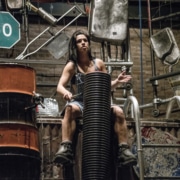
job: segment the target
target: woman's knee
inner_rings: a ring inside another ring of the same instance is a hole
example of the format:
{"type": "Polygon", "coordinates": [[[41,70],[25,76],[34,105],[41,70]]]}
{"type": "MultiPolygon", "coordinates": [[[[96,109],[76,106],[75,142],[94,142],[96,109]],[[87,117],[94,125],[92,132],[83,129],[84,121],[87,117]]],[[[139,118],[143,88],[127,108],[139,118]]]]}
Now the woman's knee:
{"type": "Polygon", "coordinates": [[[114,106],[113,109],[113,116],[116,122],[116,120],[117,120],[121,122],[122,124],[125,120],[125,116],[123,111],[120,107],[116,106],[114,106]]]}
{"type": "Polygon", "coordinates": [[[65,110],[65,115],[68,116],[75,117],[79,115],[80,113],[79,107],[77,107],[73,105],[68,105],[65,110]]]}

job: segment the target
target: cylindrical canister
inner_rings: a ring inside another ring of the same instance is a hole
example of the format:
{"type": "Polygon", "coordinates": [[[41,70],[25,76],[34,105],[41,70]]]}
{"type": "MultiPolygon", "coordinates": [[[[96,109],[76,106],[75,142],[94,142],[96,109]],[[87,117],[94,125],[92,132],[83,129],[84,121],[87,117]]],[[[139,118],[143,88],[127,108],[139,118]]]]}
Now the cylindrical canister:
{"type": "Polygon", "coordinates": [[[0,64],[0,129],[0,164],[1,168],[0,173],[0,177],[3,179],[19,179],[34,180],[38,180],[40,176],[40,160],[39,139],[39,135],[38,130],[36,126],[36,119],[35,108],[33,100],[33,93],[36,89],[35,74],[35,70],[31,67],[15,64],[0,64]]]}
{"type": "Polygon", "coordinates": [[[102,179],[103,180],[107,179],[110,159],[110,142],[111,130],[110,111],[110,107],[111,99],[110,101],[111,83],[111,78],[109,74],[97,71],[98,72],[89,73],[85,75],[84,84],[84,102],[83,125],[83,136],[82,159],[82,180],[98,180],[102,179]]]}

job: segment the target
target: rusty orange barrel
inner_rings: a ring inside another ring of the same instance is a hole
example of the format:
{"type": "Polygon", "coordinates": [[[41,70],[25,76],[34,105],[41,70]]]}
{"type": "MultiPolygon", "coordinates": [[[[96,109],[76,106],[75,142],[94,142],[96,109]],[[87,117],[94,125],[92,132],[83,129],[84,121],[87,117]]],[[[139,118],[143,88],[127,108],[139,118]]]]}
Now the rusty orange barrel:
{"type": "Polygon", "coordinates": [[[0,64],[0,93],[3,92],[1,93],[7,92],[27,94],[32,95],[34,90],[36,92],[35,71],[32,67],[16,64],[12,63],[14,64],[0,64]]]}
{"type": "MultiPolygon", "coordinates": [[[[11,148],[15,149],[15,148],[19,149],[21,153],[25,154],[29,152],[27,151],[32,151],[39,152],[39,146],[37,133],[37,129],[31,125],[23,124],[1,123],[0,126],[0,154],[3,147],[4,148],[11,148]],[[20,149],[21,147],[21,151],[20,149]]],[[[36,154],[35,152],[34,154],[36,154]]]]}
{"type": "Polygon", "coordinates": [[[15,178],[18,179],[34,180],[38,180],[40,175],[40,159],[39,140],[39,136],[38,129],[36,126],[36,112],[34,103],[33,98],[33,92],[36,91],[36,74],[34,69],[30,67],[22,65],[14,64],[0,64],[0,166],[2,167],[0,170],[0,177],[7,179],[15,178]]]}

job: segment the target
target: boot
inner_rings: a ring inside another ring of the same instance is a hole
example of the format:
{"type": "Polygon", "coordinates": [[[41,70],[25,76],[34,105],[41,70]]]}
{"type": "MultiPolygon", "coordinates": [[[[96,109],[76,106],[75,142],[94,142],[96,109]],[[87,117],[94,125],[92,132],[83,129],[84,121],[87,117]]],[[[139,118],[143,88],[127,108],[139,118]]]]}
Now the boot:
{"type": "Polygon", "coordinates": [[[118,146],[119,150],[118,148],[118,167],[127,166],[132,166],[137,164],[137,160],[135,156],[135,154],[134,156],[130,150],[129,151],[129,146],[126,144],[122,144],[118,146]]]}
{"type": "Polygon", "coordinates": [[[69,165],[73,164],[73,156],[72,143],[70,142],[62,142],[59,149],[55,155],[54,162],[57,163],[64,165],[69,165]]]}

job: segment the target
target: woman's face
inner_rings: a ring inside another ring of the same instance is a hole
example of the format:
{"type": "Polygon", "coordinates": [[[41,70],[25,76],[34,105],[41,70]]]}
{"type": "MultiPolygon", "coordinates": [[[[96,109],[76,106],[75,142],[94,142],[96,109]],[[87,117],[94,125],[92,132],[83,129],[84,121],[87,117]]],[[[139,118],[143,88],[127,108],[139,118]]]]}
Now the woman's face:
{"type": "Polygon", "coordinates": [[[83,53],[84,53],[87,52],[85,53],[89,52],[89,43],[87,37],[83,34],[78,35],[76,37],[76,41],[77,51],[83,53]]]}

